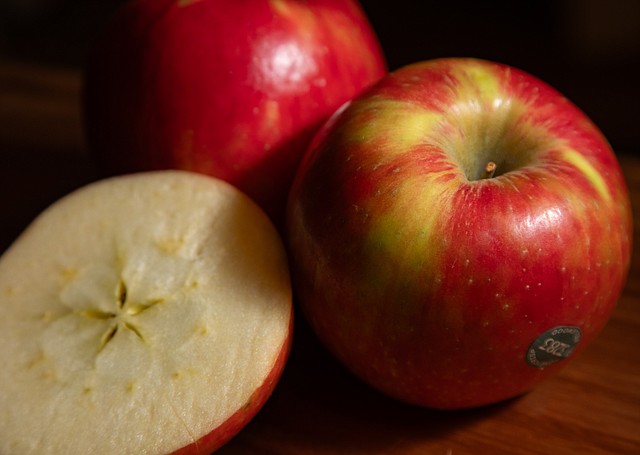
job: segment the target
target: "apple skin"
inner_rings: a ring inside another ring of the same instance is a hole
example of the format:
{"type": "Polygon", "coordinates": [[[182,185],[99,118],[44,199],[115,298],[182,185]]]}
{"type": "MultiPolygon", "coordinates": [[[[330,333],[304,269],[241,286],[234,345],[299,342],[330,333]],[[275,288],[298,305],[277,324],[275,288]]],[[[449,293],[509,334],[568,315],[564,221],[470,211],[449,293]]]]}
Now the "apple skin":
{"type": "Polygon", "coordinates": [[[85,76],[84,97],[84,120],[87,142],[100,171],[106,175],[167,168],[190,170],[218,177],[235,185],[259,203],[277,225],[282,224],[288,191],[299,161],[315,132],[340,105],[374,83],[387,73],[385,60],[376,35],[359,4],[351,0],[315,0],[304,2],[288,0],[134,0],[116,12],[93,49],[85,76]]]}
{"type": "Polygon", "coordinates": [[[595,338],[608,320],[626,280],[631,255],[632,219],[627,188],[616,158],[604,136],[583,112],[550,86],[523,71],[499,63],[453,57],[417,63],[397,70],[338,111],[318,134],[299,169],[291,191],[287,213],[287,234],[295,295],[315,332],[337,358],[360,378],[386,394],[416,405],[445,409],[468,408],[494,403],[523,394],[567,364],[595,338]],[[546,344],[560,341],[545,332],[565,325],[581,332],[580,342],[565,342],[564,352],[556,351],[552,361],[537,365],[528,362],[530,347],[537,356],[546,344]],[[479,178],[490,160],[498,164],[494,178],[479,178]]]}
{"type": "Polygon", "coordinates": [[[291,350],[293,338],[294,314],[292,310],[289,327],[289,335],[283,345],[271,371],[262,384],[253,394],[245,406],[234,413],[221,425],[195,442],[174,452],[173,455],[209,455],[226,444],[240,432],[257,414],[263,407],[271,396],[279,381],[286,366],[291,350]]]}

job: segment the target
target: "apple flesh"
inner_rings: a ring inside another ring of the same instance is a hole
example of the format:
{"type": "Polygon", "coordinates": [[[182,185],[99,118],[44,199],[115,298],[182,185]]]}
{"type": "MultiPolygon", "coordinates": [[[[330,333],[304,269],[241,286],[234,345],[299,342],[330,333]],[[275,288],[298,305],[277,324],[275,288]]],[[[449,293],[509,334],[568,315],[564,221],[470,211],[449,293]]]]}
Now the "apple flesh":
{"type": "Polygon", "coordinates": [[[253,201],[226,182],[203,175],[181,171],[158,171],[102,180],[78,190],[54,204],[38,217],[0,258],[0,453],[38,454],[81,453],[119,454],[126,453],[176,453],[207,454],[224,444],[254,416],[272,393],[286,362],[292,338],[292,300],[287,260],[280,237],[268,218],[253,201]]]}
{"type": "Polygon", "coordinates": [[[117,12],[95,46],[85,79],[84,112],[87,141],[99,168],[107,175],[166,168],[184,169],[211,175],[232,183],[258,202],[277,225],[281,224],[289,188],[296,168],[313,135],[326,119],[342,104],[386,74],[385,61],[376,36],[359,4],[352,0],[316,0],[305,2],[286,0],[239,1],[235,0],[134,0],[117,12]]]}
{"type": "Polygon", "coordinates": [[[288,210],[288,236],[294,291],[311,325],[330,350],[359,377],[387,394],[423,406],[451,409],[486,405],[525,393],[567,363],[593,340],[609,318],[624,285],[630,261],[632,222],[627,188],[614,153],[599,130],[575,105],[539,79],[512,67],[480,60],[451,58],[418,63],[397,70],[338,112],[318,135],[302,163],[292,189],[288,210]]]}

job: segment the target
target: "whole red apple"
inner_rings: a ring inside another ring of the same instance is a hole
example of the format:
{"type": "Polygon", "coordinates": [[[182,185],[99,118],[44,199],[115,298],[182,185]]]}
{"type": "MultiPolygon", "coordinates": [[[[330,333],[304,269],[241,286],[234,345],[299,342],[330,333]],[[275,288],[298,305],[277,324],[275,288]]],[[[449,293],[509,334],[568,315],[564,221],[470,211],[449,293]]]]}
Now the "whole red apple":
{"type": "Polygon", "coordinates": [[[557,371],[595,338],[612,312],[625,281],[630,259],[632,223],[628,193],[615,155],[599,130],[575,105],[545,83],[518,69],[482,60],[453,58],[417,63],[395,71],[337,113],[320,132],[303,161],[293,185],[287,213],[288,240],[294,277],[294,290],[311,325],[333,353],[361,378],[391,396],[423,406],[452,409],[485,405],[521,394],[557,371]]]}
{"type": "Polygon", "coordinates": [[[338,107],[386,74],[386,67],[378,40],[360,5],[352,0],[143,0],[133,0],[116,13],[93,50],[86,76],[84,109],[87,140],[100,169],[107,175],[154,169],[175,168],[200,172],[221,178],[237,186],[260,204],[277,223],[282,221],[287,194],[296,168],[314,133],[338,107]]]}

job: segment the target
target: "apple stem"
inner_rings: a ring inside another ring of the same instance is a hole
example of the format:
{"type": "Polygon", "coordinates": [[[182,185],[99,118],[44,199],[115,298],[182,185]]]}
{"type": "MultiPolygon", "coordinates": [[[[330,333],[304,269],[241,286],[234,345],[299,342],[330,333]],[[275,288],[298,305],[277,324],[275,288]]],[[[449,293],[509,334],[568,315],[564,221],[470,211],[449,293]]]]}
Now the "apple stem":
{"type": "Polygon", "coordinates": [[[486,165],[480,179],[489,179],[494,177],[496,170],[497,166],[495,162],[491,161],[489,161],[486,165]]]}

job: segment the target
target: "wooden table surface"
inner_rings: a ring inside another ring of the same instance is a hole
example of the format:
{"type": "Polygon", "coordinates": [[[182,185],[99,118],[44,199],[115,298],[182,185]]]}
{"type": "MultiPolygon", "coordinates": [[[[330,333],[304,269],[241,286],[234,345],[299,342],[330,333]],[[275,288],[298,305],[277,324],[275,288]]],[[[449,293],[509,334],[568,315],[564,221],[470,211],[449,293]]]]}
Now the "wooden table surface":
{"type": "MultiPolygon", "coordinates": [[[[294,349],[284,374],[273,396],[254,420],[218,453],[227,455],[252,454],[428,454],[443,455],[488,454],[640,454],[640,229],[636,223],[633,261],[626,288],[609,323],[598,339],[558,375],[523,397],[482,409],[458,412],[440,412],[416,408],[393,401],[362,385],[333,360],[301,324],[297,328],[294,349]]],[[[60,196],[94,179],[95,174],[83,143],[79,106],[81,75],[78,70],[47,68],[0,61],[0,252],[4,250],[37,213],[60,196]]],[[[635,219],[640,221],[640,156],[620,153],[620,158],[631,191],[635,219]]]]}

